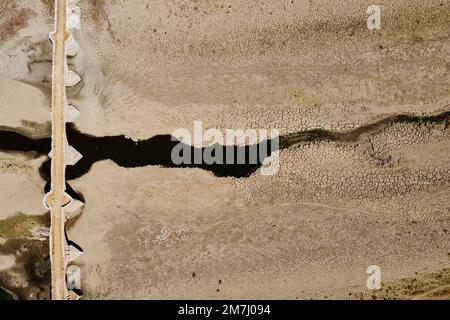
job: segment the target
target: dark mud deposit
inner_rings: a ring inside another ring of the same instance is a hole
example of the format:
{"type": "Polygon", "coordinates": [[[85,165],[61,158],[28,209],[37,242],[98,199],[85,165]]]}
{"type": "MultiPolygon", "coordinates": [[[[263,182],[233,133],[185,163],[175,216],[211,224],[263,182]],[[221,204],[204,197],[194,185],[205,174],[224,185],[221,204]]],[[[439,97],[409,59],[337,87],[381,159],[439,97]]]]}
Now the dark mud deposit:
{"type": "MultiPolygon", "coordinates": [[[[41,216],[30,216],[20,213],[7,219],[0,221],[0,232],[7,241],[0,247],[0,255],[16,255],[16,265],[12,268],[20,273],[26,280],[28,286],[17,288],[14,283],[14,279],[11,279],[7,272],[0,272],[0,286],[5,288],[3,295],[4,299],[11,298],[11,292],[13,298],[26,299],[48,299],[50,296],[50,273],[49,244],[48,238],[42,241],[31,239],[30,229],[35,226],[50,226],[50,217],[48,213],[41,216]]],[[[1,297],[3,292],[0,292],[1,297]]]]}

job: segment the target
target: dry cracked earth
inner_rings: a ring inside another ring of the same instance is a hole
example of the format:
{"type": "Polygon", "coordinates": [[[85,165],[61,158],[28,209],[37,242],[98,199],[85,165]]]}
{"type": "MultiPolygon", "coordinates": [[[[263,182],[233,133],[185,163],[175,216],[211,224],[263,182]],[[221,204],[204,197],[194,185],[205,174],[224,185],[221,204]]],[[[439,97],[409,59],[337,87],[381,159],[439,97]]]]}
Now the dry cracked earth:
{"type": "MultiPolygon", "coordinates": [[[[68,63],[83,78],[81,83],[68,91],[69,100],[82,112],[74,127],[86,135],[99,137],[123,135],[137,141],[171,133],[179,127],[193,131],[194,121],[203,121],[203,129],[279,129],[281,134],[280,169],[275,176],[263,176],[257,171],[245,177],[220,177],[199,168],[122,167],[110,160],[96,161],[88,172],[68,182],[85,202],[84,209],[69,220],[68,236],[83,248],[84,254],[74,262],[81,267],[83,299],[444,299],[450,298],[450,127],[450,2],[446,0],[378,0],[382,15],[382,30],[367,30],[367,8],[374,0],[295,0],[291,1],[193,0],[78,0],[82,14],[81,29],[74,32],[82,51],[68,63]],[[382,289],[368,290],[366,268],[372,264],[381,268],[382,289]]],[[[49,299],[48,238],[49,217],[42,203],[46,178],[39,169],[48,158],[40,152],[10,147],[8,131],[34,140],[50,136],[51,50],[48,34],[52,27],[52,0],[3,0],[0,6],[0,252],[0,295],[29,299],[49,299]]]]}

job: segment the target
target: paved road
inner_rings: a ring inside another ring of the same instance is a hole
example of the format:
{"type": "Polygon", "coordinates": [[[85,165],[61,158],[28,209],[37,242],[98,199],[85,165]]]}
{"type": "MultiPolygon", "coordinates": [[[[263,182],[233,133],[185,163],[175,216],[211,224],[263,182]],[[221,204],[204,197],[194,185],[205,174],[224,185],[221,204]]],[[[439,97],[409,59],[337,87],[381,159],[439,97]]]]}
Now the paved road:
{"type": "Polygon", "coordinates": [[[64,300],[68,295],[65,278],[66,274],[65,253],[64,212],[63,206],[69,202],[70,198],[65,192],[65,162],[64,158],[65,150],[65,121],[64,117],[65,113],[66,98],[65,85],[65,61],[66,57],[65,48],[65,41],[68,35],[66,29],[66,0],[55,0],[55,30],[53,34],[54,43],[53,46],[53,71],[52,94],[52,150],[51,181],[51,191],[46,201],[51,211],[50,254],[51,261],[52,287],[52,300],[64,300]]]}

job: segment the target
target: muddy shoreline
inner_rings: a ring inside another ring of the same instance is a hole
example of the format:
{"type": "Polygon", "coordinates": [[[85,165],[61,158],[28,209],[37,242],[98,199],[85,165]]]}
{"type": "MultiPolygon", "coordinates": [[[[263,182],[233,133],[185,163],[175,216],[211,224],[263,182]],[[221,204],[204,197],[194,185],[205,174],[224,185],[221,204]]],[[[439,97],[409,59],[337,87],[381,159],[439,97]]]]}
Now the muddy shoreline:
{"type": "MultiPolygon", "coordinates": [[[[97,137],[80,132],[72,123],[66,127],[69,144],[82,154],[83,158],[73,166],[68,166],[66,170],[66,179],[71,180],[76,179],[87,173],[95,162],[110,159],[121,167],[134,168],[152,165],[168,168],[199,168],[211,172],[218,177],[231,177],[240,178],[247,177],[256,171],[262,164],[265,158],[258,156],[257,163],[249,163],[249,152],[260,151],[267,144],[267,157],[271,154],[271,140],[264,141],[257,145],[233,146],[218,146],[223,150],[224,160],[229,152],[234,154],[234,164],[195,164],[194,157],[195,153],[201,153],[210,148],[217,148],[218,144],[201,149],[185,145],[186,149],[190,149],[191,159],[191,164],[173,164],[171,157],[171,151],[180,142],[170,135],[158,135],[145,140],[135,141],[124,136],[97,137]],[[246,163],[238,165],[236,155],[240,152],[244,152],[246,156],[246,163]]],[[[445,111],[438,114],[421,116],[403,114],[390,116],[346,132],[336,132],[319,129],[309,130],[280,136],[279,140],[280,150],[294,147],[300,143],[307,143],[323,141],[332,141],[340,143],[356,143],[365,135],[369,135],[380,131],[392,124],[401,123],[443,123],[443,129],[447,128],[450,117],[450,111],[445,111]]],[[[30,153],[35,156],[46,155],[50,152],[50,138],[33,139],[17,132],[0,130],[0,150],[30,153]]],[[[49,159],[42,164],[40,171],[41,175],[45,180],[49,180],[49,176],[51,160],[49,159]]]]}

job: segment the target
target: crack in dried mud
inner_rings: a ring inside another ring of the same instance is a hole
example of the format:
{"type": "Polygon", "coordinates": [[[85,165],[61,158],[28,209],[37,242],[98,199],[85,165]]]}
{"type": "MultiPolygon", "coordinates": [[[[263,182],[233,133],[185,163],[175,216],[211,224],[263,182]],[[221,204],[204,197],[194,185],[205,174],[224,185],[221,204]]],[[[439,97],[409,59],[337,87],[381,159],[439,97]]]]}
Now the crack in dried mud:
{"type": "MultiPolygon", "coordinates": [[[[135,141],[122,135],[118,136],[94,137],[79,131],[72,125],[67,125],[67,135],[69,143],[84,156],[76,165],[67,167],[66,178],[72,180],[80,177],[87,173],[95,162],[110,159],[120,166],[128,168],[154,165],[169,168],[198,168],[212,172],[216,176],[242,178],[249,176],[261,167],[264,158],[258,156],[256,164],[248,163],[248,155],[251,149],[258,150],[268,141],[268,148],[267,157],[271,154],[270,147],[272,140],[264,141],[257,145],[235,146],[222,146],[225,157],[228,152],[234,152],[235,157],[239,151],[246,151],[246,163],[242,164],[213,164],[173,164],[171,157],[171,151],[180,141],[172,141],[172,135],[158,135],[145,140],[135,141]]],[[[282,136],[279,137],[280,150],[294,147],[302,143],[307,143],[323,141],[331,141],[341,143],[367,143],[367,137],[383,130],[396,123],[444,123],[444,128],[447,128],[450,117],[450,110],[438,114],[421,116],[403,114],[390,116],[346,132],[336,132],[320,129],[307,130],[282,136]]],[[[23,152],[31,152],[37,155],[47,155],[50,151],[50,138],[33,139],[19,133],[10,131],[0,131],[0,150],[23,152]]],[[[49,180],[50,159],[41,165],[40,172],[44,179],[49,180]]],[[[191,149],[191,155],[200,150],[192,146],[185,146],[191,149]]]]}

